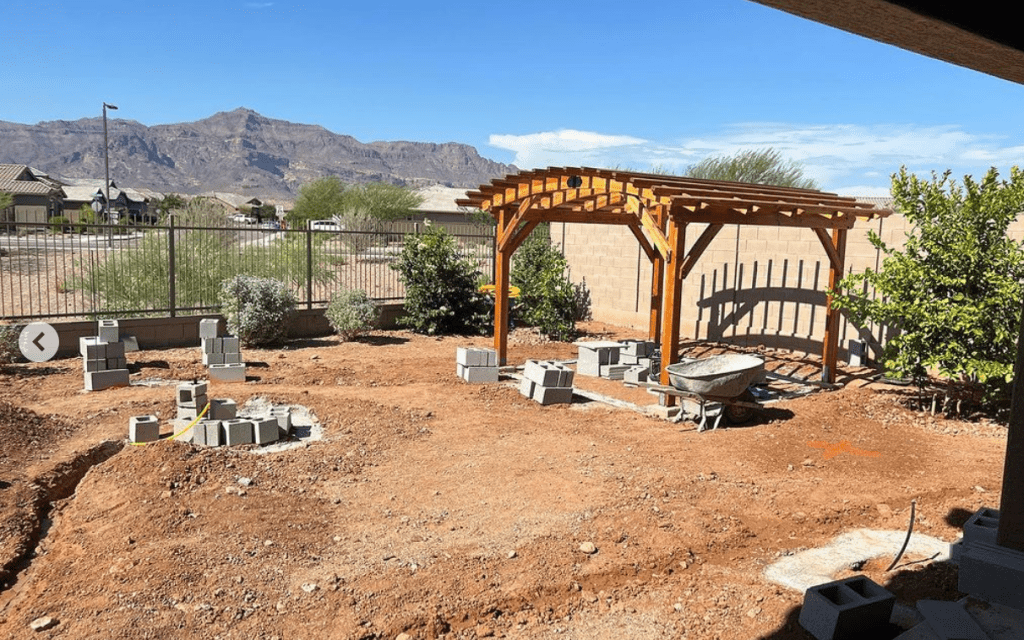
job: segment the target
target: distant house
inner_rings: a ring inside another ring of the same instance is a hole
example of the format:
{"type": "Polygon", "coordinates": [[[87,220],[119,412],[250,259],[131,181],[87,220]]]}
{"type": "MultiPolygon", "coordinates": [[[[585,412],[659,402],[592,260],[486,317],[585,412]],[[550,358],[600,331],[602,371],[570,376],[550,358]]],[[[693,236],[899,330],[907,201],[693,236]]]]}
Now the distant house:
{"type": "Polygon", "coordinates": [[[260,211],[265,202],[256,197],[246,196],[232,193],[220,192],[209,192],[201,195],[212,203],[220,206],[225,210],[225,215],[229,215],[241,213],[250,214],[250,213],[258,219],[262,219],[260,211]]]}
{"type": "MultiPolygon", "coordinates": [[[[149,211],[149,205],[152,200],[163,198],[162,194],[147,190],[121,189],[111,180],[110,185],[110,211],[117,213],[123,221],[155,223],[155,215],[149,211]]],[[[95,200],[103,206],[107,200],[103,180],[73,179],[70,184],[64,187],[65,197],[64,204],[65,216],[74,222],[78,221],[82,205],[91,205],[95,200]]]]}
{"type": "Polygon", "coordinates": [[[0,192],[11,194],[13,200],[11,205],[0,212],[0,222],[47,222],[49,218],[62,215],[64,193],[59,182],[50,178],[41,172],[36,172],[26,165],[10,164],[0,164],[0,192]]]}

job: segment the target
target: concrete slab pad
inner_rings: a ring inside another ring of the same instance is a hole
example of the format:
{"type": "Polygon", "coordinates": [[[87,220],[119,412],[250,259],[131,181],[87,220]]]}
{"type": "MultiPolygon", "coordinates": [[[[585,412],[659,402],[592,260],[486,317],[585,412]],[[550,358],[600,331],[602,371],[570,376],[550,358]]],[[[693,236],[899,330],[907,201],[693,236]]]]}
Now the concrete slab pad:
{"type": "MultiPolygon", "coordinates": [[[[769,580],[798,591],[805,591],[810,587],[832,581],[835,574],[855,563],[878,557],[893,557],[898,552],[906,537],[906,531],[887,531],[868,529],[858,529],[839,535],[825,546],[803,551],[780,559],[765,569],[764,575],[769,580]]],[[[910,539],[906,554],[928,557],[935,556],[935,562],[948,560],[949,543],[934,537],[915,532],[910,539]]]]}
{"type": "Polygon", "coordinates": [[[960,603],[955,602],[928,600],[919,600],[916,605],[919,612],[923,615],[928,626],[939,640],[990,640],[988,636],[980,626],[960,603]]]}

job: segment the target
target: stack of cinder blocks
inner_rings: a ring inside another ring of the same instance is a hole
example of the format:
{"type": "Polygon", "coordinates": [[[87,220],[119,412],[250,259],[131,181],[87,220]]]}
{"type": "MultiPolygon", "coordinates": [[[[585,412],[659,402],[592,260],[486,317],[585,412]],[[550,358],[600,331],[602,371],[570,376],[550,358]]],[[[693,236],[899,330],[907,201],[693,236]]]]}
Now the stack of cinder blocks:
{"type": "Polygon", "coordinates": [[[218,319],[202,319],[199,328],[203,354],[203,364],[208,367],[211,380],[230,382],[245,382],[246,368],[241,356],[239,338],[231,336],[220,337],[218,329],[219,323],[218,319]]]}
{"type": "Polygon", "coordinates": [[[550,361],[542,361],[528,360],[524,367],[522,380],[520,386],[520,393],[543,405],[547,405],[560,403],[565,404],[571,403],[573,392],[573,384],[574,372],[564,365],[550,361]]]}
{"type": "Polygon", "coordinates": [[[129,374],[126,363],[124,344],[119,341],[119,329],[117,320],[100,320],[97,337],[80,337],[80,352],[83,357],[84,381],[84,388],[89,391],[101,390],[106,388],[129,385],[129,374]]]}
{"type": "Polygon", "coordinates": [[[655,344],[649,341],[637,340],[624,340],[619,342],[623,345],[619,355],[619,364],[629,365],[622,378],[625,382],[638,383],[647,381],[652,368],[652,357],[655,352],[655,344]]]}
{"type": "Polygon", "coordinates": [[[623,347],[622,343],[610,341],[594,341],[590,342],[575,342],[578,349],[577,367],[576,372],[580,374],[595,377],[611,377],[615,379],[621,379],[624,371],[629,368],[629,365],[619,365],[620,352],[623,347]]]}
{"type": "Polygon", "coordinates": [[[468,383],[489,383],[498,382],[499,377],[496,352],[492,349],[465,347],[457,347],[457,375],[468,383]]]}

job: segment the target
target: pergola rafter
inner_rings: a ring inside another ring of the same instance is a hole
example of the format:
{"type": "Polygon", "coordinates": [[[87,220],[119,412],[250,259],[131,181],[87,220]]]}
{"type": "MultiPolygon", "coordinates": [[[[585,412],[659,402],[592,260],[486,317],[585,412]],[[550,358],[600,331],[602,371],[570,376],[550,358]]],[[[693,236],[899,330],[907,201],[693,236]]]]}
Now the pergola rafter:
{"type": "MultiPolygon", "coordinates": [[[[496,241],[498,251],[496,265],[495,345],[501,365],[506,363],[507,351],[509,270],[511,255],[540,222],[554,222],[626,225],[652,264],[650,337],[661,342],[663,366],[676,362],[683,281],[724,225],[761,225],[810,228],[818,237],[830,261],[829,289],[842,277],[847,233],[857,220],[888,216],[892,212],[834,194],[814,190],[697,179],[656,174],[578,167],[526,171],[491,181],[456,202],[491,213],[497,221],[496,241]],[[686,232],[689,224],[707,225],[687,253],[686,232]]],[[[832,309],[829,297],[823,346],[823,379],[834,380],[838,345],[838,311],[832,309]]],[[[662,370],[662,383],[668,384],[667,372],[662,370]]]]}

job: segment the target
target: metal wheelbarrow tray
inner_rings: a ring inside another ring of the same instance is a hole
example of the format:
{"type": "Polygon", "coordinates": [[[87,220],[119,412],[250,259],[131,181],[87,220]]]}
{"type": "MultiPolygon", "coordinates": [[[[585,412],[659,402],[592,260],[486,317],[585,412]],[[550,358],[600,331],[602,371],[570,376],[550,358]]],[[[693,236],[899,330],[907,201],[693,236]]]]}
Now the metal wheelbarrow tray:
{"type": "Polygon", "coordinates": [[[747,422],[761,406],[754,401],[754,397],[746,389],[764,375],[764,361],[756,356],[741,354],[723,354],[702,359],[666,366],[672,387],[678,392],[667,390],[669,394],[694,398],[700,404],[700,410],[698,430],[703,430],[707,423],[706,404],[710,402],[722,404],[722,410],[716,417],[712,428],[717,428],[723,414],[732,423],[747,422]]]}

